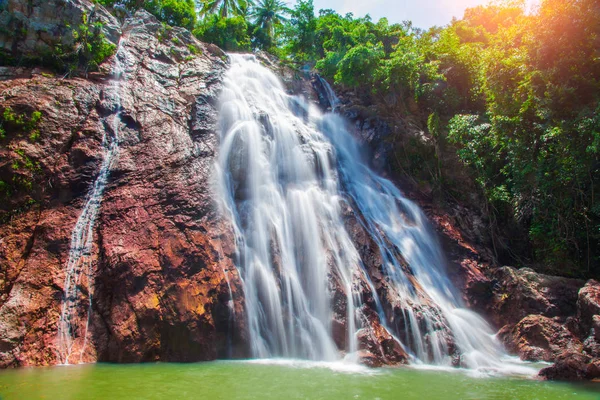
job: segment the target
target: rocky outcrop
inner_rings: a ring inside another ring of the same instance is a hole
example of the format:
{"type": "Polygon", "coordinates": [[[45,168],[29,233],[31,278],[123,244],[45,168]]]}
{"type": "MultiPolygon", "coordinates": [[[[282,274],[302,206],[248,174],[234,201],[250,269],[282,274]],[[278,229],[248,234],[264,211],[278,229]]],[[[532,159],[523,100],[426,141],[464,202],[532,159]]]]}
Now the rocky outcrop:
{"type": "Polygon", "coordinates": [[[4,4],[0,1],[0,54],[20,58],[36,60],[73,49],[76,45],[79,35],[78,30],[81,25],[102,24],[101,31],[106,39],[116,45],[121,35],[121,25],[114,16],[97,3],[86,0],[34,0],[25,2],[21,0],[7,0],[4,4]]]}
{"type": "Polygon", "coordinates": [[[505,324],[517,323],[528,315],[540,315],[548,317],[558,317],[565,318],[576,315],[578,293],[584,282],[580,280],[557,277],[536,273],[528,268],[515,269],[510,267],[504,267],[496,270],[493,275],[496,289],[494,295],[495,299],[494,304],[496,314],[501,317],[501,321],[505,324]]]}
{"type": "Polygon", "coordinates": [[[540,371],[540,377],[552,380],[582,380],[600,378],[599,360],[600,354],[600,284],[592,279],[584,285],[583,281],[537,274],[529,269],[514,269],[505,267],[496,271],[494,311],[497,320],[507,322],[500,331],[498,335],[508,350],[518,355],[524,360],[553,362],[553,365],[540,371]]]}
{"type": "Polygon", "coordinates": [[[562,324],[557,321],[541,315],[531,315],[524,318],[514,326],[506,325],[499,333],[500,339],[504,342],[507,349],[513,353],[519,355],[523,360],[532,361],[537,361],[541,360],[551,362],[557,359],[563,352],[568,351],[574,353],[582,352],[584,346],[579,339],[562,324]]]}
{"type": "Polygon", "coordinates": [[[590,279],[578,293],[576,318],[568,319],[566,327],[579,336],[583,346],[565,346],[564,351],[552,360],[555,364],[540,371],[540,377],[550,380],[563,380],[570,381],[591,380],[600,378],[600,283],[590,279]]]}
{"type": "MultiPolygon", "coordinates": [[[[379,315],[375,312],[376,308],[372,291],[364,276],[360,276],[360,283],[356,285],[357,295],[362,297],[362,307],[358,310],[361,329],[356,334],[358,349],[357,359],[360,363],[372,367],[380,367],[386,365],[394,365],[405,364],[409,363],[409,357],[400,343],[387,329],[381,322],[379,315]]],[[[345,210],[346,226],[359,250],[362,259],[370,273],[369,279],[374,282],[378,295],[392,295],[389,285],[385,286],[382,275],[378,268],[381,268],[381,258],[376,246],[357,219],[348,206],[345,210]]],[[[348,349],[348,328],[347,297],[339,276],[333,270],[329,277],[329,289],[333,295],[333,311],[332,336],[339,349],[348,349]]]]}
{"type": "Polygon", "coordinates": [[[590,358],[588,355],[581,353],[577,353],[566,351],[554,360],[555,364],[549,367],[542,369],[539,374],[542,378],[549,380],[579,381],[597,378],[596,364],[590,363],[590,358]]]}
{"type": "Polygon", "coordinates": [[[591,329],[594,329],[594,336],[600,336],[600,331],[598,331],[600,314],[600,283],[594,280],[590,280],[586,284],[578,293],[577,306],[577,316],[581,324],[581,328],[585,334],[589,334],[591,329]]]}
{"type": "Polygon", "coordinates": [[[370,367],[379,367],[387,365],[392,365],[407,364],[409,359],[408,355],[397,340],[395,339],[379,321],[379,317],[374,312],[367,312],[365,315],[369,320],[364,324],[368,327],[360,329],[356,334],[359,348],[358,357],[358,361],[370,367]]]}
{"type": "Polygon", "coordinates": [[[594,280],[589,280],[579,293],[578,302],[577,327],[580,337],[584,338],[583,342],[584,346],[584,351],[596,359],[600,358],[600,283],[594,280]]]}
{"type": "MultiPolygon", "coordinates": [[[[5,68],[0,86],[0,106],[29,116],[35,110],[41,110],[40,138],[34,141],[14,132],[8,132],[1,149],[0,178],[6,182],[15,176],[29,179],[29,186],[19,187],[3,210],[5,221],[0,227],[0,366],[46,365],[58,362],[57,326],[60,314],[71,233],[98,173],[105,150],[102,141],[120,136],[118,156],[110,174],[99,214],[93,229],[94,243],[89,259],[92,272],[79,283],[80,312],[86,312],[89,299],[89,335],[76,338],[70,360],[131,362],[154,361],[198,361],[224,356],[243,356],[246,350],[241,283],[233,264],[233,235],[226,223],[219,218],[212,194],[211,171],[217,148],[215,102],[226,63],[183,29],[174,28],[167,31],[153,16],[141,11],[123,25],[119,56],[124,67],[120,96],[115,96],[110,70],[114,60],[110,58],[92,80],[63,79],[35,70],[5,68]],[[28,159],[35,168],[11,168],[15,160],[24,165],[28,159]]],[[[37,48],[24,42],[16,49],[24,54],[37,48]]],[[[101,8],[83,0],[79,11],[94,7],[102,14],[101,8]]],[[[42,13],[46,6],[32,3],[34,13],[42,13]]],[[[79,7],[77,2],[65,2],[64,7],[79,7]]],[[[76,326],[73,332],[84,332],[84,326],[76,326]]]]}

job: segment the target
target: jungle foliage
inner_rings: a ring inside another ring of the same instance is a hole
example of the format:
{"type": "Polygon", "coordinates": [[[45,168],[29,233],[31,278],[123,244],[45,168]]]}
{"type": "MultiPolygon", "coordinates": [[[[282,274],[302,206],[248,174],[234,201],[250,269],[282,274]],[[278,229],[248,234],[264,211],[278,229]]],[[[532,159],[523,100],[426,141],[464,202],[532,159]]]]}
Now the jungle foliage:
{"type": "Polygon", "coordinates": [[[530,265],[553,265],[556,272],[567,275],[600,276],[600,202],[597,188],[600,183],[600,3],[596,0],[543,0],[536,10],[526,13],[523,0],[501,0],[467,10],[462,19],[456,19],[446,26],[422,30],[407,22],[392,24],[384,18],[376,22],[368,16],[341,15],[332,10],[315,11],[312,0],[298,0],[292,9],[280,0],[126,0],[96,0],[105,5],[132,11],[143,6],[165,23],[190,28],[199,39],[214,43],[229,51],[265,50],[302,69],[312,68],[344,90],[352,93],[368,103],[381,105],[397,120],[409,118],[428,131],[436,149],[428,154],[406,153],[408,159],[419,160],[438,193],[456,195],[443,170],[452,168],[440,154],[441,149],[453,152],[454,158],[463,164],[483,197],[491,231],[516,225],[526,241],[526,251],[515,255],[512,262],[530,265]]]}
{"type": "Polygon", "coordinates": [[[375,23],[369,17],[355,18],[351,15],[342,16],[330,10],[322,10],[316,17],[310,0],[299,2],[285,31],[285,55],[301,63],[314,63],[318,71],[338,84],[396,104],[398,116],[417,114],[429,122],[429,130],[436,142],[453,146],[459,158],[468,168],[485,197],[490,218],[498,225],[516,224],[525,232],[531,251],[523,257],[533,263],[553,265],[557,272],[575,275],[597,275],[600,265],[600,202],[597,191],[600,179],[600,3],[594,0],[544,0],[535,12],[524,13],[524,1],[499,2],[467,10],[462,20],[454,20],[444,28],[435,27],[426,31],[414,28],[409,22],[390,25],[385,18],[375,23]]]}

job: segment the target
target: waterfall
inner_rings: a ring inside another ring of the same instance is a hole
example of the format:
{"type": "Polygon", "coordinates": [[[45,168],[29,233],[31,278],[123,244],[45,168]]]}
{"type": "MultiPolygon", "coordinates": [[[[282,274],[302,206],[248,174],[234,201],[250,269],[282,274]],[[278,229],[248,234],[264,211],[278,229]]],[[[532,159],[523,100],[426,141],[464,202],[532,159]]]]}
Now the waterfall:
{"type": "Polygon", "coordinates": [[[82,362],[87,340],[93,296],[93,272],[92,265],[94,233],[94,229],[103,198],[104,191],[112,169],[118,156],[120,139],[119,126],[121,107],[121,87],[125,72],[124,63],[126,59],[125,42],[121,39],[116,53],[110,85],[106,91],[106,95],[115,105],[114,113],[104,121],[111,129],[111,135],[105,128],[102,139],[102,145],[105,152],[98,176],[92,186],[80,215],[72,232],[67,264],[61,313],[58,325],[58,358],[62,364],[71,364],[70,358],[76,347],[79,354],[78,364],[82,362]],[[87,294],[82,293],[81,289],[87,287],[87,294]],[[87,302],[81,300],[87,296],[87,302]]]}
{"type": "Polygon", "coordinates": [[[324,79],[319,75],[317,75],[317,79],[324,89],[331,112],[335,112],[340,103],[339,99],[332,88],[326,80],[324,79]]]}
{"type": "MultiPolygon", "coordinates": [[[[220,101],[220,151],[216,167],[221,206],[233,225],[236,238],[236,264],[243,282],[252,355],[258,358],[280,357],[332,361],[358,351],[357,332],[367,324],[361,316],[362,298],[359,288],[362,281],[374,298],[376,311],[385,327],[410,355],[413,363],[449,365],[459,357],[461,365],[471,368],[492,368],[501,366],[501,358],[505,355],[488,324],[474,312],[467,310],[445,272],[445,258],[437,239],[422,211],[391,183],[371,170],[362,156],[359,145],[350,134],[343,118],[335,114],[323,112],[302,98],[289,95],[276,75],[260,64],[253,55],[233,55],[220,101]],[[348,208],[376,244],[382,263],[382,270],[395,306],[401,310],[400,317],[392,321],[377,292],[366,267],[345,223],[348,208]],[[332,333],[333,303],[332,279],[338,281],[346,302],[346,348],[338,349],[332,333]]],[[[328,98],[334,110],[338,102],[329,85],[328,98]]]]}

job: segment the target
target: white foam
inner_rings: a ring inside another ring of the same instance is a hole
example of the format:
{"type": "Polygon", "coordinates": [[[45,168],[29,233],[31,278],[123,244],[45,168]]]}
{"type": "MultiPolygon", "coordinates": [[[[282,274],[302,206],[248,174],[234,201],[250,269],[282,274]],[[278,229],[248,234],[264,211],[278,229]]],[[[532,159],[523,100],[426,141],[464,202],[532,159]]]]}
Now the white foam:
{"type": "Polygon", "coordinates": [[[273,365],[292,368],[313,369],[327,369],[336,372],[343,373],[358,374],[373,375],[380,374],[385,370],[370,368],[353,362],[343,361],[344,360],[331,362],[323,361],[311,361],[294,359],[278,358],[268,358],[266,359],[259,359],[245,360],[241,362],[252,364],[267,365],[273,365]]]}

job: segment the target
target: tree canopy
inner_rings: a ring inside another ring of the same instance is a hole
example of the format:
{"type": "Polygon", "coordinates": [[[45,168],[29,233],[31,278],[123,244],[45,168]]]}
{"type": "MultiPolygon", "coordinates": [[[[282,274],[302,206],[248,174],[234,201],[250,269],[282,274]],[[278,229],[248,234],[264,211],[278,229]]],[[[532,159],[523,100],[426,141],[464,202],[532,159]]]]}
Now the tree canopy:
{"type": "MultiPolygon", "coordinates": [[[[508,226],[519,227],[528,243],[525,253],[506,261],[552,265],[556,272],[575,275],[598,274],[600,267],[600,205],[596,191],[600,178],[600,3],[594,0],[544,0],[535,12],[527,14],[522,1],[505,1],[468,9],[462,19],[452,21],[446,28],[435,27],[425,31],[416,29],[408,22],[390,25],[384,18],[375,24],[370,18],[355,18],[351,15],[342,16],[330,10],[322,10],[316,17],[310,1],[300,1],[293,11],[286,35],[286,56],[300,63],[313,63],[319,72],[339,85],[363,93],[362,101],[390,105],[398,117],[413,117],[429,130],[437,144],[454,150],[485,197],[492,231],[508,226]],[[436,132],[428,125],[435,120],[436,132]]],[[[437,165],[431,174],[440,190],[453,191],[449,182],[443,182],[443,166],[437,165]]],[[[518,247],[517,238],[504,241],[505,248],[518,247]]]]}
{"type": "MultiPolygon", "coordinates": [[[[315,11],[313,0],[299,0],[291,10],[282,0],[204,0],[195,5],[193,0],[131,0],[124,3],[130,9],[144,7],[166,23],[194,29],[194,34],[202,40],[214,43],[229,51],[266,50],[301,69],[312,68],[344,90],[350,90],[364,102],[386,109],[391,119],[408,119],[429,134],[435,143],[435,153],[418,148],[412,153],[405,148],[402,170],[420,179],[428,179],[441,196],[461,197],[460,186],[451,180],[448,152],[463,165],[483,198],[491,233],[505,229],[521,233],[494,243],[494,247],[507,249],[507,262],[552,265],[564,274],[600,276],[600,203],[596,189],[600,183],[600,3],[596,0],[543,0],[537,10],[527,14],[521,0],[495,1],[489,5],[472,8],[446,26],[420,30],[408,22],[391,24],[385,18],[375,22],[368,16],[341,15],[332,10],[315,11]]],[[[113,5],[115,0],[97,0],[106,5],[113,5]]],[[[402,141],[399,136],[394,139],[399,147],[402,141]]]]}

